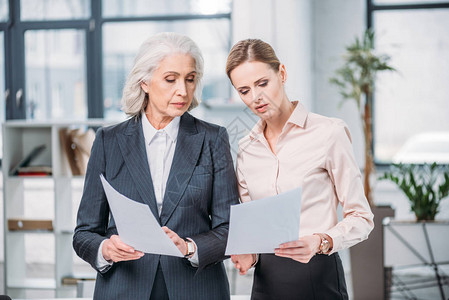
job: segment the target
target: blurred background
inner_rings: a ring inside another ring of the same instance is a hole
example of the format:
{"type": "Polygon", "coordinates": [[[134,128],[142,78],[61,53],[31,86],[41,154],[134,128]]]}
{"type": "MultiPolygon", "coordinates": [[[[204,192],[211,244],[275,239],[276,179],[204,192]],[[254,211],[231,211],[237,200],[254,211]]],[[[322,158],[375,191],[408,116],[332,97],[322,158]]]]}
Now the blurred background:
{"type": "MultiPolygon", "coordinates": [[[[133,0],[0,0],[0,121],[23,120],[17,126],[23,128],[33,123],[44,129],[49,124],[83,124],[88,118],[111,124],[127,119],[120,107],[122,88],[139,46],[146,38],[158,32],[173,31],[188,35],[199,45],[205,60],[202,104],[191,113],[200,118],[228,128],[234,159],[237,151],[237,143],[251,128],[257,119],[245,107],[233,90],[225,74],[226,57],[233,44],[242,39],[260,38],[272,45],[288,72],[286,90],[290,100],[300,100],[310,111],[330,117],[342,118],[350,127],[356,159],[363,173],[365,144],[361,118],[355,101],[347,101],[341,106],[342,97],[336,86],[328,82],[343,62],[342,56],[348,46],[369,27],[375,31],[374,52],[391,56],[389,63],[398,71],[378,73],[375,85],[372,112],[373,153],[377,171],[372,181],[374,206],[389,205],[394,211],[394,220],[415,222],[416,218],[407,197],[393,182],[375,180],[395,162],[420,164],[436,162],[441,167],[449,163],[449,1],[425,0],[133,0]]],[[[19,236],[8,229],[9,207],[16,205],[17,197],[10,201],[9,185],[21,190],[20,217],[55,220],[60,212],[56,207],[59,181],[47,178],[23,178],[18,186],[8,173],[14,162],[8,155],[17,150],[10,140],[16,133],[10,133],[5,126],[0,134],[0,157],[3,163],[1,188],[0,241],[0,292],[22,298],[79,297],[76,280],[89,279],[95,275],[88,265],[71,253],[64,257],[68,272],[61,271],[57,252],[61,250],[56,232],[27,231],[19,236]],[[62,276],[77,279],[70,284],[61,284],[62,276]]],[[[410,250],[415,243],[412,239],[404,248],[392,248],[393,252],[407,253],[415,258],[397,268],[390,262],[385,266],[385,259],[378,264],[385,272],[381,280],[385,283],[383,297],[403,299],[445,299],[449,298],[448,257],[438,258],[426,247],[430,254],[419,259],[410,250]],[[428,286],[417,288],[406,284],[400,285],[395,279],[429,280],[428,286]]],[[[80,176],[70,178],[70,201],[67,218],[74,229],[84,179],[80,176]]],[[[239,276],[227,262],[228,272],[233,295],[250,295],[252,275],[239,276]]],[[[341,252],[350,294],[354,300],[350,253],[346,250],[341,252]]],[[[448,225],[449,215],[449,202],[446,198],[440,205],[435,221],[448,225]]],[[[443,226],[434,233],[441,238],[437,247],[448,251],[447,226],[443,226]]],[[[54,140],[55,132],[48,137],[54,140]]]]}

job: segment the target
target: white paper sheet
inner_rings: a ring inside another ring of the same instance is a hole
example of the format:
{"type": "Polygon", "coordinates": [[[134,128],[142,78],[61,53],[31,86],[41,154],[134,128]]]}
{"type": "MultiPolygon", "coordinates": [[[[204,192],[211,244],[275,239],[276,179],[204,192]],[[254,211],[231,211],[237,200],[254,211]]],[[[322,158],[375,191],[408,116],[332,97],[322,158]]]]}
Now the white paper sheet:
{"type": "Polygon", "coordinates": [[[133,247],[137,250],[147,253],[158,254],[182,257],[184,256],[162,229],[149,208],[146,204],[139,203],[130,199],[116,191],[107,181],[102,174],[100,177],[103,185],[111,211],[115,221],[120,238],[123,242],[133,247]]]}
{"type": "Polygon", "coordinates": [[[274,249],[279,247],[280,244],[298,239],[299,233],[299,228],[301,201],[301,187],[293,190],[274,196],[236,205],[231,206],[229,232],[226,250],[226,255],[239,254],[262,253],[274,253],[274,249]]]}

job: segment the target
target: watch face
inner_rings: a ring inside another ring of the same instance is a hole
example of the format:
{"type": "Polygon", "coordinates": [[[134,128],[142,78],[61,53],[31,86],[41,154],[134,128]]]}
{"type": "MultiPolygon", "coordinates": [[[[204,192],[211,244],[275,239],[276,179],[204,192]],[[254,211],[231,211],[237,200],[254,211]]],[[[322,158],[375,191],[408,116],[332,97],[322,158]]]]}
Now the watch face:
{"type": "Polygon", "coordinates": [[[329,249],[330,245],[329,241],[328,241],[325,239],[324,238],[321,245],[322,247],[322,249],[321,249],[323,253],[327,253],[329,249]]]}
{"type": "Polygon", "coordinates": [[[188,254],[189,255],[193,254],[194,250],[194,246],[192,242],[187,242],[187,246],[188,254]]]}

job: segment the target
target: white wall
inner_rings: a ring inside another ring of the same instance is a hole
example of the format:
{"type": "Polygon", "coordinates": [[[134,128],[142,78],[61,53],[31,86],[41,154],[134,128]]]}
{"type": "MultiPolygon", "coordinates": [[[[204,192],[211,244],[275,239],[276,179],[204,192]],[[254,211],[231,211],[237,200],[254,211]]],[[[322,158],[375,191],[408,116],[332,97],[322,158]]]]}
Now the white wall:
{"type": "Polygon", "coordinates": [[[290,100],[300,100],[308,107],[312,107],[312,62],[311,58],[312,54],[312,0],[234,0],[233,4],[232,27],[233,44],[240,40],[250,38],[258,38],[263,40],[268,43],[273,47],[282,63],[286,66],[288,77],[286,85],[286,90],[290,100]]]}
{"type": "Polygon", "coordinates": [[[341,55],[345,50],[345,46],[353,41],[356,36],[360,36],[365,27],[366,14],[365,1],[361,0],[320,0],[313,2],[314,17],[313,24],[314,48],[313,65],[314,83],[313,87],[314,103],[315,112],[324,115],[343,119],[348,125],[352,135],[356,158],[359,166],[363,166],[364,159],[363,155],[364,151],[362,128],[356,105],[354,101],[347,101],[339,110],[338,106],[342,98],[337,92],[337,88],[329,83],[329,79],[333,76],[334,72],[341,64],[341,55]]]}

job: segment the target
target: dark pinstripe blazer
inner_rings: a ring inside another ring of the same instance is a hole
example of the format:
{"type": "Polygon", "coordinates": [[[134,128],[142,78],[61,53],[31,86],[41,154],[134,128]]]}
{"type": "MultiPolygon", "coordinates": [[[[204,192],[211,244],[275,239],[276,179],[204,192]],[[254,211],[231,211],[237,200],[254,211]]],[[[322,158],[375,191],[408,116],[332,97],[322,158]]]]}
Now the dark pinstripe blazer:
{"type": "Polygon", "coordinates": [[[115,263],[111,268],[97,275],[94,299],[149,300],[157,266],[160,261],[165,279],[170,299],[230,299],[229,286],[223,263],[228,230],[230,205],[238,203],[237,186],[226,129],[197,119],[186,113],[181,118],[177,142],[172,165],[166,187],[162,211],[159,218],[146,152],[140,117],[135,117],[117,125],[98,129],[88,165],[83,194],[78,213],[77,224],[73,239],[73,246],[77,254],[95,268],[96,259],[100,243],[117,232],[113,218],[109,219],[110,210],[99,177],[101,172],[115,189],[133,200],[147,204],[160,224],[174,230],[179,236],[192,238],[198,246],[199,268],[193,267],[187,259],[161,255],[145,254],[140,260],[115,263]]]}

